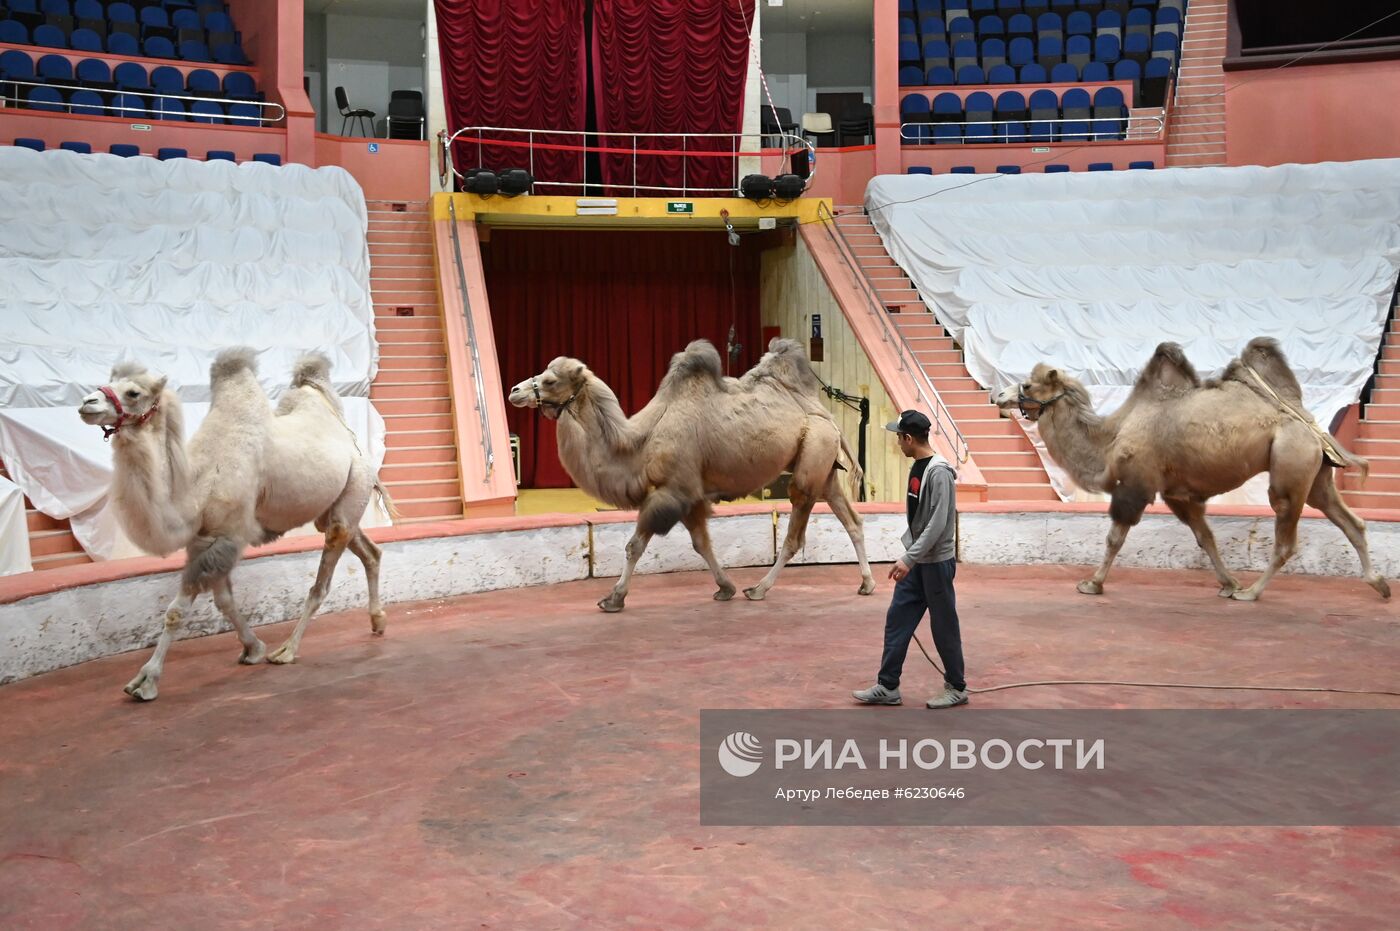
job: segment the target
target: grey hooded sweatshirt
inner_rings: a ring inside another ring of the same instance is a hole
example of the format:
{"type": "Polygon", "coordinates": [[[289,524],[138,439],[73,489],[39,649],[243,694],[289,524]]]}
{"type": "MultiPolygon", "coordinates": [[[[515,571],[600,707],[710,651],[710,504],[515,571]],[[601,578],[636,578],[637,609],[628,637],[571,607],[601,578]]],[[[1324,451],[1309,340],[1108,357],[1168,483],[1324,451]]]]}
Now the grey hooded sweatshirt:
{"type": "Polygon", "coordinates": [[[956,526],[955,472],[947,460],[935,453],[926,468],[920,484],[919,498],[911,524],[902,537],[906,552],[902,558],[907,565],[936,563],[955,558],[956,552],[955,530],[956,526]]]}

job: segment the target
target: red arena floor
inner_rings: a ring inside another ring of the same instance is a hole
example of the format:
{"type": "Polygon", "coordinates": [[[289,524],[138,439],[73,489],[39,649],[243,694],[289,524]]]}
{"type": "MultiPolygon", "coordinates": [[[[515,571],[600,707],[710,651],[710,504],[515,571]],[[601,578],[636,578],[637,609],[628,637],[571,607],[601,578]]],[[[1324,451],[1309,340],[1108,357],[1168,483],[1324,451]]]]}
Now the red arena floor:
{"type": "MultiPolygon", "coordinates": [[[[790,568],[766,603],[713,603],[707,574],[638,578],[624,614],[603,616],[594,606],[608,579],[395,607],[386,638],[371,638],[363,609],[317,619],[294,667],[239,667],[233,634],[181,642],[171,652],[157,703],[138,705],[120,692],[146,654],[100,660],[0,688],[0,926],[6,929],[756,927],[1148,928],[1297,927],[1378,929],[1400,922],[1400,828],[713,828],[698,823],[698,709],[847,707],[849,689],[870,684],[878,658],[889,581],[872,598],[857,598],[854,567],[790,568]]],[[[1400,616],[1359,580],[1279,576],[1257,605],[1222,601],[1209,574],[1116,570],[1101,599],[1075,593],[1079,568],[962,566],[958,581],[970,684],[974,687],[1035,678],[1104,678],[1396,688],[1400,661],[1400,616]]],[[[1400,707],[1400,698],[1271,692],[1203,692],[1056,686],[973,696],[977,708],[1400,707]]],[[[908,706],[870,714],[919,714],[939,679],[914,650],[904,677],[908,706]]],[[[1326,760],[1299,760],[1299,779],[1326,760]]],[[[735,578],[750,585],[761,571],[743,570],[735,578]]]]}

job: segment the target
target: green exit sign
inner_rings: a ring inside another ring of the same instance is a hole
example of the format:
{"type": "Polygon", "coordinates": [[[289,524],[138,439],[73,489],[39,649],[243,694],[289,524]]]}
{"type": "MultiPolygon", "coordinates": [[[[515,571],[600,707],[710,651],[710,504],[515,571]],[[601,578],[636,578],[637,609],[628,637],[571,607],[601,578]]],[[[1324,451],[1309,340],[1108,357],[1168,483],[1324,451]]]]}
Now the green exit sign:
{"type": "Polygon", "coordinates": [[[667,203],[667,210],[668,214],[693,214],[694,210],[694,206],[693,202],[683,201],[673,201],[667,203]]]}

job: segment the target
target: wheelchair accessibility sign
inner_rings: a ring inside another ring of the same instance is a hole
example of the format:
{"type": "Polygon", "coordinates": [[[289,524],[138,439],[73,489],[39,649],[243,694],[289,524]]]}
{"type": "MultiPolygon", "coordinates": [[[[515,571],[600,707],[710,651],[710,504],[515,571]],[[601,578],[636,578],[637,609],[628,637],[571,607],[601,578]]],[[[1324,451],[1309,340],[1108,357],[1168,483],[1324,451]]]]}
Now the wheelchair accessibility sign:
{"type": "Polygon", "coordinates": [[[375,142],[369,142],[368,145],[368,150],[370,154],[378,154],[380,150],[379,143],[375,142]]]}

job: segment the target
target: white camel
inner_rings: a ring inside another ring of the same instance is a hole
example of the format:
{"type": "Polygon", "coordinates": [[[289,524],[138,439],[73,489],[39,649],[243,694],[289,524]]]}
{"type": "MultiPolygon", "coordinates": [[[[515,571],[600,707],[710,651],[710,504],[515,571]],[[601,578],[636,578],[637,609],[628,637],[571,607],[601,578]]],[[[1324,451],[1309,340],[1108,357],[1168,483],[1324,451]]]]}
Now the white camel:
{"type": "Polygon", "coordinates": [[[185,615],[200,593],[210,591],[219,610],[236,630],[243,648],[239,663],[293,663],[306,627],[327,593],[338,560],[348,546],[365,567],[372,633],[383,634],[386,618],[378,594],[380,548],[361,531],[359,523],[372,494],[377,493],[392,513],[392,501],[359,450],[329,376],[330,362],[321,354],[303,355],[294,368],[290,385],[274,411],[256,377],[256,351],[244,347],[221,351],[211,367],[211,408],[187,447],[181,403],[164,378],[135,363],[120,363],[112,370],[110,383],[85,398],[78,412],[86,423],[102,426],[113,447],[114,469],[112,500],[127,536],[144,551],[161,557],[183,547],[187,554],[180,592],[166,611],[164,626],[152,655],[124,690],[140,701],[155,700],[166,654],[185,615]],[[319,571],[291,636],[270,654],[236,609],[229,575],[247,547],[268,543],[290,530],[311,522],[326,535],[319,571]]]}

